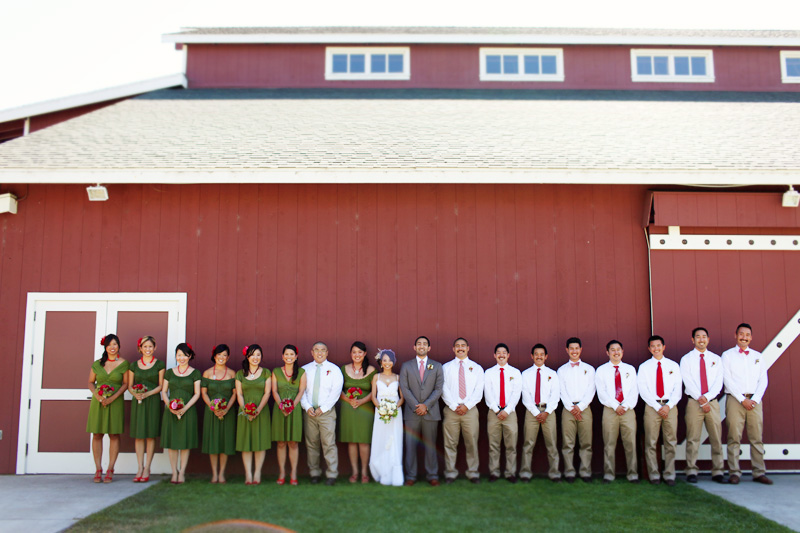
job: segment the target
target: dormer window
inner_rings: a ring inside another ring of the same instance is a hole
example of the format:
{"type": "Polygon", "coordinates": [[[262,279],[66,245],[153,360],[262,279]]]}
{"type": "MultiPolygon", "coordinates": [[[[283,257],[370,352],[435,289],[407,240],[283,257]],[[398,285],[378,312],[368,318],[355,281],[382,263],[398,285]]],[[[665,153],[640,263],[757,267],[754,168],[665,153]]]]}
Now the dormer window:
{"type": "Polygon", "coordinates": [[[780,54],[782,82],[785,83],[800,83],[800,51],[781,51],[780,54]]]}
{"type": "Polygon", "coordinates": [[[564,81],[563,49],[557,48],[480,48],[480,81],[554,81],[559,82],[564,81]]]}
{"type": "Polygon", "coordinates": [[[325,80],[410,80],[410,49],[406,47],[326,47],[326,63],[325,80]]]}
{"type": "Polygon", "coordinates": [[[673,50],[631,49],[631,58],[632,82],[714,82],[713,54],[711,50],[673,50]]]}

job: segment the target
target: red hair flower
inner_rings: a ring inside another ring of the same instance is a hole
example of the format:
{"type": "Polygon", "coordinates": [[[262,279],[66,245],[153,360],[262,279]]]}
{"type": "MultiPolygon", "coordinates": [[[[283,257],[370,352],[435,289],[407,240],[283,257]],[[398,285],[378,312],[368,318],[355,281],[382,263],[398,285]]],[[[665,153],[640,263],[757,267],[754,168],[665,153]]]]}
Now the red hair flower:
{"type": "Polygon", "coordinates": [[[187,347],[191,350],[193,351],[192,345],[190,343],[186,342],[187,347]]]}
{"type": "Polygon", "coordinates": [[[249,346],[245,346],[242,350],[243,356],[247,357],[247,352],[249,348],[249,346]]]}
{"type": "Polygon", "coordinates": [[[100,340],[100,344],[101,346],[105,346],[106,341],[106,337],[104,335],[100,340]]]}
{"type": "Polygon", "coordinates": [[[139,347],[140,348],[142,344],[143,338],[144,337],[142,337],[138,339],[137,343],[137,347],[139,347]]]}
{"type": "Polygon", "coordinates": [[[217,348],[217,345],[215,345],[212,349],[212,356],[214,356],[217,348]]]}

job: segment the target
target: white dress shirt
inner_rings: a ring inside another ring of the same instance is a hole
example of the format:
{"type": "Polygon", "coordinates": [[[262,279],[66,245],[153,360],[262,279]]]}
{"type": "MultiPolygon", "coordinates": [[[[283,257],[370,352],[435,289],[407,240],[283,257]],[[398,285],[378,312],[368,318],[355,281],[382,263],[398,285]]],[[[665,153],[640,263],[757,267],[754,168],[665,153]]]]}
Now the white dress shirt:
{"type": "Polygon", "coordinates": [[[443,373],[444,381],[442,397],[445,403],[450,409],[455,411],[459,404],[463,404],[469,409],[471,409],[480,402],[483,396],[484,384],[484,372],[481,366],[468,358],[461,360],[456,358],[443,365],[443,373]],[[466,397],[462,400],[459,395],[459,363],[463,360],[466,388],[466,397]]]}
{"type": "Polygon", "coordinates": [[[541,414],[535,402],[535,397],[537,370],[541,369],[540,388],[540,402],[547,405],[545,412],[551,415],[558,406],[560,393],[559,378],[557,372],[543,365],[540,367],[534,365],[522,372],[522,400],[524,405],[532,414],[536,415],[541,414]]]}
{"type": "MultiPolygon", "coordinates": [[[[700,352],[694,349],[681,358],[680,365],[681,376],[684,384],[686,394],[696,400],[702,396],[701,392],[700,373],[700,352]]],[[[708,391],[704,396],[710,401],[716,398],[720,394],[723,384],[723,371],[721,358],[716,354],[708,350],[704,352],[708,391]]]]}
{"type": "Polygon", "coordinates": [[[663,406],[656,400],[668,400],[667,406],[673,410],[682,398],[682,381],[679,364],[663,356],[660,361],[652,357],[640,365],[638,372],[637,381],[639,394],[645,403],[657,411],[663,406]],[[659,361],[661,364],[664,389],[664,395],[660,397],[657,394],[657,371],[659,361]]]}
{"type": "Polygon", "coordinates": [[[565,409],[570,410],[576,402],[579,409],[583,411],[590,406],[596,392],[595,377],[595,369],[590,365],[581,361],[578,366],[573,367],[569,361],[560,367],[557,372],[559,383],[560,396],[565,409]]]}
{"type": "MultiPolygon", "coordinates": [[[[522,388],[522,378],[519,370],[508,364],[503,365],[504,385],[506,405],[503,410],[508,414],[513,413],[520,399],[522,388]]],[[[496,365],[485,371],[484,378],[484,400],[488,408],[497,414],[500,412],[499,396],[500,392],[500,366],[496,365]]]]}
{"type": "Polygon", "coordinates": [[[598,398],[603,405],[615,410],[621,405],[628,410],[634,409],[638,401],[638,390],[636,369],[632,366],[623,362],[618,363],[623,395],[623,400],[621,403],[616,400],[615,367],[610,361],[598,367],[596,374],[596,385],[598,398]]]}
{"type": "MultiPolygon", "coordinates": [[[[322,372],[318,399],[320,409],[325,413],[332,409],[340,397],[342,390],[344,379],[341,371],[339,367],[327,360],[321,364],[320,371],[322,372]]],[[[317,363],[313,361],[302,367],[306,373],[307,387],[301,399],[301,404],[304,410],[307,411],[312,408],[314,382],[316,377],[317,368],[317,363]]]]}
{"type": "Polygon", "coordinates": [[[744,394],[752,394],[752,400],[757,403],[761,403],[768,384],[767,366],[761,353],[748,347],[749,354],[740,353],[738,345],[722,353],[723,379],[726,393],[731,395],[740,403],[745,399],[744,394]]]}

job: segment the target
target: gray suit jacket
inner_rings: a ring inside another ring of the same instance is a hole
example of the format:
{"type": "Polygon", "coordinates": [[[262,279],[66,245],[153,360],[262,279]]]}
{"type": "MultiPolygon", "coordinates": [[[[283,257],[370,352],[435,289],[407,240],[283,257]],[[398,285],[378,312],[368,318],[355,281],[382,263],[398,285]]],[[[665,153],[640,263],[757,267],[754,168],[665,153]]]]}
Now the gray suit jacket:
{"type": "Polygon", "coordinates": [[[438,421],[442,419],[439,404],[439,400],[442,394],[444,381],[442,365],[428,357],[423,379],[420,382],[419,371],[415,357],[403,364],[400,374],[400,384],[404,397],[404,417],[418,417],[414,410],[417,404],[423,403],[427,406],[428,412],[423,418],[425,420],[438,421]]]}

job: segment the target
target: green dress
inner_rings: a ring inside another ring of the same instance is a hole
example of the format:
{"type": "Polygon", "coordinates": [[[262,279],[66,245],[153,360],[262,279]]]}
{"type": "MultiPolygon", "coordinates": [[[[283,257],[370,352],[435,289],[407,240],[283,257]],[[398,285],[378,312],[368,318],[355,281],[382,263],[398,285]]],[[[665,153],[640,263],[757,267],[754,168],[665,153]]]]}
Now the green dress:
{"type": "MultiPolygon", "coordinates": [[[[96,395],[92,395],[86,429],[87,433],[104,434],[122,434],[124,430],[124,395],[121,395],[108,406],[102,406],[96,395]]],[[[128,362],[123,360],[108,374],[98,359],[91,367],[96,376],[95,386],[98,390],[103,385],[111,385],[114,389],[114,393],[118,392],[123,382],[125,374],[129,368],[128,362]]]]}
{"type": "MultiPolygon", "coordinates": [[[[250,422],[245,415],[237,416],[236,450],[250,452],[267,450],[271,448],[271,435],[269,410],[266,408],[250,422]]],[[[255,403],[258,407],[263,397],[267,380],[271,378],[269,369],[262,368],[261,374],[258,378],[251,380],[246,379],[242,370],[238,371],[236,375],[236,380],[241,382],[244,404],[255,403]]]]}
{"type": "MultiPolygon", "coordinates": [[[[168,409],[164,409],[162,424],[161,444],[163,448],[177,450],[198,448],[198,427],[197,412],[194,405],[179,419],[168,409]]],[[[201,373],[196,369],[184,376],[177,375],[174,368],[166,370],[164,379],[168,382],[168,391],[170,401],[179,397],[186,404],[194,394],[194,383],[201,380],[201,373]]]]}
{"type": "MultiPolygon", "coordinates": [[[[158,438],[161,434],[162,404],[160,394],[154,394],[144,399],[141,404],[134,398],[131,404],[130,437],[136,439],[158,438]]],[[[154,364],[149,369],[141,369],[138,360],[130,365],[129,369],[134,375],[133,382],[129,385],[144,384],[150,392],[159,386],[159,372],[167,367],[163,361],[156,359],[154,364]]]]}
{"type": "MultiPolygon", "coordinates": [[[[217,454],[236,455],[236,423],[237,409],[233,406],[221,420],[206,406],[204,417],[202,452],[208,454],[217,454]]],[[[203,377],[201,381],[201,387],[207,388],[207,393],[210,400],[219,399],[229,400],[229,407],[235,400],[235,379],[215,380],[203,377]]]]}
{"type": "MultiPolygon", "coordinates": [[[[340,401],[340,442],[357,443],[371,443],[374,418],[374,406],[371,401],[363,404],[354,410],[347,401],[340,401]]],[[[343,392],[347,397],[349,388],[355,387],[362,389],[362,394],[355,396],[360,399],[368,395],[371,391],[374,371],[363,378],[355,379],[349,376],[346,371],[345,366],[340,367],[344,377],[343,392]]]]}
{"type": "MultiPolygon", "coordinates": [[[[301,405],[296,405],[294,410],[286,417],[276,403],[273,407],[272,422],[272,440],[278,442],[287,442],[291,441],[298,442],[302,441],[302,428],[303,424],[302,413],[303,410],[301,405]]],[[[294,400],[298,394],[302,376],[306,372],[301,368],[295,367],[298,373],[293,384],[284,375],[282,368],[275,369],[273,373],[276,378],[278,394],[282,401],[287,398],[294,400]]]]}

